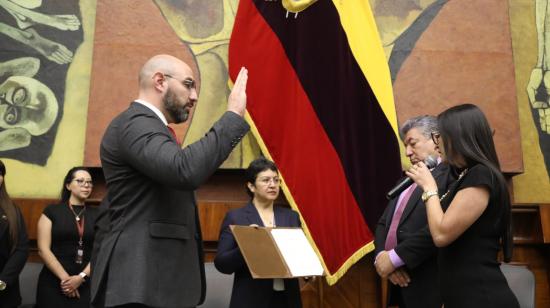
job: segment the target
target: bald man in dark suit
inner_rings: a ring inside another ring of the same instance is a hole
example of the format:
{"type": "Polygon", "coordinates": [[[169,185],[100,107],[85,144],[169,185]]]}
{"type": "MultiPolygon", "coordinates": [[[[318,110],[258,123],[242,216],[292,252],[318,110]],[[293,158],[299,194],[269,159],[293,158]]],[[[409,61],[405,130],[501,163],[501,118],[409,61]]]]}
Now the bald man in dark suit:
{"type": "Polygon", "coordinates": [[[95,307],[193,307],[202,303],[206,293],[202,240],[194,191],[218,168],[250,128],[243,118],[246,106],[247,69],[241,69],[229,98],[227,111],[213,126],[203,138],[182,149],[175,136],[167,124],[186,122],[190,110],[197,102],[195,78],[191,69],[186,63],[172,56],[158,55],[146,62],[139,74],[139,98],[111,122],[103,137],[100,152],[101,160],[107,185],[108,205],[108,226],[96,251],[92,273],[92,302],[95,307]]]}

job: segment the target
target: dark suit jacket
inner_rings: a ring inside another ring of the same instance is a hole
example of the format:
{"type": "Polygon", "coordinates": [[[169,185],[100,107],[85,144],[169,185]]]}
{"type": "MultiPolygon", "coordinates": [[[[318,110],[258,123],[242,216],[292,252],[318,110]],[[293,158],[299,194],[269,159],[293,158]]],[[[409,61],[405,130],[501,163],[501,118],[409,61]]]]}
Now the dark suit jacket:
{"type": "Polygon", "coordinates": [[[18,225],[18,241],[14,251],[11,250],[11,237],[9,233],[9,229],[8,222],[2,209],[0,209],[0,280],[4,281],[7,285],[7,287],[4,291],[0,291],[0,308],[11,307],[16,307],[21,303],[21,299],[19,285],[19,275],[25,265],[29,252],[29,244],[25,224],[23,218],[19,209],[17,209],[18,225]]]}
{"type": "MultiPolygon", "coordinates": [[[[229,225],[245,225],[256,224],[263,227],[263,223],[258,212],[252,203],[248,203],[247,205],[241,208],[229,211],[226,215],[221,227],[217,253],[214,262],[216,268],[221,272],[227,274],[235,273],[230,306],[232,308],[243,308],[270,307],[269,303],[273,293],[273,279],[253,279],[231,231],[230,232],[229,225]]],[[[299,215],[290,209],[274,206],[275,223],[277,227],[301,227],[299,215]]],[[[301,302],[299,286],[297,279],[284,279],[285,293],[288,305],[285,307],[301,307],[301,302]]]]}
{"type": "MultiPolygon", "coordinates": [[[[418,186],[411,196],[401,217],[397,230],[397,245],[394,249],[398,256],[404,261],[406,270],[409,274],[411,281],[407,287],[401,288],[389,283],[388,294],[388,304],[398,304],[397,296],[401,296],[408,308],[413,307],[425,308],[434,307],[440,308],[442,304],[439,288],[437,269],[437,249],[434,244],[429,230],[425,206],[421,199],[422,189],[418,186]]],[[[375,234],[375,254],[384,250],[385,243],[398,199],[398,196],[390,201],[378,223],[375,234]]],[[[432,173],[437,183],[440,194],[444,194],[447,190],[449,174],[449,168],[447,164],[441,163],[434,169],[432,173]]]]}
{"type": "Polygon", "coordinates": [[[168,129],[153,111],[141,104],[135,102],[111,122],[103,137],[100,150],[101,161],[107,185],[109,225],[107,233],[103,237],[94,262],[91,290],[94,304],[101,306],[100,299],[107,306],[138,303],[156,307],[186,307],[195,306],[203,302],[206,290],[203,258],[202,241],[194,191],[201,184],[217,169],[249,129],[245,121],[235,113],[226,112],[204,137],[183,149],[178,144],[168,129]]]}

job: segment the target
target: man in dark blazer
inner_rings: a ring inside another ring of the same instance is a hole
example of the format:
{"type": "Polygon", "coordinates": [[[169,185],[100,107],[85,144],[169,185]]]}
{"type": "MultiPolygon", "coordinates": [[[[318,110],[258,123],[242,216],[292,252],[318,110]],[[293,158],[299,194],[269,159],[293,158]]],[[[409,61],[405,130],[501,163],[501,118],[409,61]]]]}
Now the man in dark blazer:
{"type": "Polygon", "coordinates": [[[96,250],[98,254],[94,259],[95,266],[92,270],[92,304],[97,307],[135,306],[140,307],[193,307],[203,303],[206,291],[203,258],[202,240],[194,191],[218,168],[249,129],[243,118],[246,106],[247,69],[241,69],[229,98],[227,112],[218,120],[204,137],[182,149],[167,123],[183,123],[198,99],[192,69],[179,59],[166,55],[159,55],[148,60],[141,70],[139,76],[139,98],[111,122],[103,137],[100,150],[100,155],[107,186],[108,210],[108,228],[96,250]]]}
{"type": "MultiPolygon", "coordinates": [[[[423,191],[414,185],[390,201],[378,223],[375,234],[375,251],[376,257],[375,266],[380,276],[386,278],[391,282],[388,289],[388,305],[403,307],[441,308],[442,304],[438,283],[437,266],[437,250],[430,235],[427,220],[425,205],[421,198],[423,191]]],[[[412,164],[425,160],[428,156],[437,157],[440,162],[439,149],[432,139],[432,133],[437,133],[437,119],[432,116],[420,116],[411,119],[404,123],[400,132],[408,156],[412,164]]],[[[432,172],[438,184],[438,189],[442,192],[446,191],[449,174],[449,167],[445,163],[439,163],[432,172]]]]}

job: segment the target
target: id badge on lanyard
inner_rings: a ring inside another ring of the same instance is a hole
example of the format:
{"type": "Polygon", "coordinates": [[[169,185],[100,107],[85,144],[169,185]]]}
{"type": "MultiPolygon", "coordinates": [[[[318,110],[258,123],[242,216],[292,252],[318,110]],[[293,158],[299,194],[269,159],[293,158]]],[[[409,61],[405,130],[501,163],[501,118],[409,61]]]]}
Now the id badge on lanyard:
{"type": "Polygon", "coordinates": [[[81,264],[83,263],[84,249],[83,243],[84,223],[84,217],[82,217],[82,219],[76,221],[79,237],[78,245],[76,254],[75,263],[77,264],[81,264]]]}

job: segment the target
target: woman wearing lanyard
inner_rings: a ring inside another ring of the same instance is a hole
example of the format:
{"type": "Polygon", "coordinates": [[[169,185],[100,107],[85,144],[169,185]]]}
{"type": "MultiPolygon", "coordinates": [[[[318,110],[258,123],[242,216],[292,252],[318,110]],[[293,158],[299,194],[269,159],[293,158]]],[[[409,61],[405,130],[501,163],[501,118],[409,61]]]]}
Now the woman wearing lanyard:
{"type": "Polygon", "coordinates": [[[87,281],[90,273],[90,267],[89,262],[94,238],[93,227],[98,213],[97,208],[86,206],[85,201],[91,194],[93,185],[91,175],[85,167],[73,167],[65,177],[61,193],[61,203],[47,206],[38,222],[37,237],[37,247],[45,265],[40,273],[37,290],[37,307],[90,307],[90,287],[87,281]]]}

